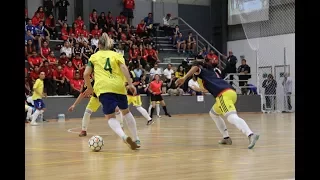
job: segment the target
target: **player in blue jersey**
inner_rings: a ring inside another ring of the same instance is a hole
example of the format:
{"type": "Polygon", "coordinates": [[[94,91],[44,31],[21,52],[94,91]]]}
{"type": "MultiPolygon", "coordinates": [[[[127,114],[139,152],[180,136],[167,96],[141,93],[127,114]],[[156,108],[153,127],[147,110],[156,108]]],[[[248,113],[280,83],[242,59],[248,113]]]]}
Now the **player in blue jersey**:
{"type": "Polygon", "coordinates": [[[259,135],[252,132],[244,120],[238,116],[236,111],[235,104],[237,99],[237,95],[231,85],[223,79],[220,76],[209,64],[200,62],[196,62],[194,65],[184,77],[177,80],[176,82],[177,86],[182,85],[188,77],[190,77],[194,74],[203,80],[203,84],[206,89],[215,97],[216,101],[209,113],[211,117],[215,122],[220,132],[223,136],[223,139],[218,142],[221,144],[226,144],[231,145],[232,141],[228,133],[226,125],[224,121],[221,116],[224,116],[230,123],[234,125],[243,133],[249,138],[249,144],[248,149],[252,149],[255,145],[256,141],[259,139],[259,135]]]}

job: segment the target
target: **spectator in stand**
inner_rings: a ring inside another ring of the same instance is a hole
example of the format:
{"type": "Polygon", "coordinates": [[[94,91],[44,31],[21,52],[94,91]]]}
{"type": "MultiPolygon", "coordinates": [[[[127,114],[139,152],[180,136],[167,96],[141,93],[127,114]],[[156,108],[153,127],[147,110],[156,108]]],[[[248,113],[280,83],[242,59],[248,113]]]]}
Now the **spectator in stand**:
{"type": "Polygon", "coordinates": [[[54,5],[54,4],[53,0],[44,0],[43,3],[44,10],[46,17],[47,17],[51,16],[49,15],[53,13],[54,5]]]}
{"type": "Polygon", "coordinates": [[[129,28],[129,26],[127,22],[127,18],[123,15],[123,13],[122,11],[118,17],[116,17],[116,28],[118,29],[119,27],[124,28],[129,28]]]}
{"type": "Polygon", "coordinates": [[[152,80],[153,78],[157,73],[160,77],[162,74],[162,72],[160,68],[158,68],[158,64],[156,63],[155,63],[153,68],[150,69],[150,76],[152,80]]]}
{"type": "Polygon", "coordinates": [[[134,64],[134,70],[133,70],[137,78],[141,78],[143,76],[144,72],[142,67],[140,63],[139,65],[139,62],[138,62],[134,64]]]}
{"type": "Polygon", "coordinates": [[[130,47],[129,54],[129,62],[134,60],[137,61],[137,58],[139,54],[139,50],[137,46],[134,44],[133,44],[131,49],[130,47]]]}
{"type": "Polygon", "coordinates": [[[183,37],[182,33],[179,33],[179,35],[176,39],[176,45],[177,51],[180,55],[180,49],[182,48],[183,49],[183,53],[185,53],[186,46],[186,42],[183,37]]]}
{"type": "Polygon", "coordinates": [[[25,8],[25,21],[27,24],[28,15],[28,11],[26,7],[25,8]]]}
{"type": "Polygon", "coordinates": [[[173,72],[171,75],[171,77],[172,78],[168,79],[167,84],[167,94],[168,92],[169,96],[174,96],[172,95],[179,96],[184,94],[183,90],[179,87],[176,86],[175,82],[177,79],[174,74],[173,72]]]}
{"type": "Polygon", "coordinates": [[[71,33],[70,35],[69,33],[69,36],[67,40],[69,42],[70,46],[70,47],[74,47],[73,46],[77,41],[76,36],[75,38],[75,34],[71,33]]]}
{"type": "Polygon", "coordinates": [[[58,61],[56,57],[55,56],[54,51],[50,51],[49,56],[47,58],[48,61],[50,66],[52,69],[56,69],[57,64],[58,66],[58,61]]]}
{"type": "Polygon", "coordinates": [[[176,45],[176,40],[178,37],[180,33],[179,27],[180,26],[176,25],[174,30],[173,33],[172,39],[173,45],[176,45]]]}
{"type": "Polygon", "coordinates": [[[218,63],[218,57],[215,53],[213,49],[211,49],[209,53],[206,55],[206,59],[211,63],[209,64],[213,64],[217,65],[218,63]]]}
{"type": "Polygon", "coordinates": [[[70,80],[70,95],[71,93],[74,97],[78,97],[80,94],[84,84],[84,80],[80,79],[80,73],[78,72],[76,72],[74,78],[70,80]]]}
{"type": "Polygon", "coordinates": [[[155,65],[155,63],[159,62],[159,60],[158,56],[157,51],[153,49],[151,45],[149,43],[148,47],[147,52],[148,53],[147,60],[151,68],[152,67],[155,65]]]}
{"type": "Polygon", "coordinates": [[[73,58],[72,63],[76,71],[80,73],[80,74],[81,79],[85,68],[84,64],[82,62],[82,58],[81,60],[80,54],[76,54],[74,60],[73,58]]]}
{"type": "Polygon", "coordinates": [[[138,24],[136,29],[136,33],[139,37],[143,37],[147,36],[147,31],[146,26],[144,20],[141,20],[139,24],[138,24]]]}
{"type": "Polygon", "coordinates": [[[27,30],[25,36],[25,45],[29,44],[28,43],[28,39],[29,41],[30,39],[32,44],[33,42],[35,39],[35,38],[30,31],[31,30],[27,30]]]}
{"type": "Polygon", "coordinates": [[[37,66],[38,67],[42,67],[43,65],[43,61],[41,57],[39,57],[36,51],[33,51],[32,54],[33,55],[29,57],[28,60],[30,68],[33,69],[37,66]]]}
{"type": "Polygon", "coordinates": [[[128,24],[131,25],[132,25],[132,19],[134,18],[133,11],[135,7],[135,1],[133,0],[123,0],[123,1],[124,6],[123,13],[126,18],[128,18],[128,24]]]}
{"type": "Polygon", "coordinates": [[[153,15],[152,13],[148,13],[148,16],[144,18],[144,21],[146,25],[147,30],[150,36],[153,36],[154,35],[152,29],[153,31],[153,22],[154,24],[153,19],[153,15]]]}
{"type": "Polygon", "coordinates": [[[85,36],[81,33],[79,37],[77,38],[76,43],[80,43],[78,44],[82,45],[85,43],[83,42],[89,43],[89,40],[85,37],[83,37],[85,36]]]}
{"type": "Polygon", "coordinates": [[[164,31],[165,36],[167,37],[171,37],[173,32],[173,28],[171,27],[170,23],[173,18],[172,18],[170,13],[168,13],[163,19],[163,27],[162,27],[164,31]]]}
{"type": "Polygon", "coordinates": [[[60,50],[60,53],[65,53],[66,56],[70,61],[72,57],[72,49],[69,41],[65,41],[63,46],[60,50]]]}
{"type": "Polygon", "coordinates": [[[191,78],[188,82],[189,92],[192,96],[197,95],[202,95],[206,92],[207,92],[206,90],[201,88],[198,82],[198,77],[195,75],[193,75],[192,80],[191,78]]]}
{"type": "Polygon", "coordinates": [[[95,35],[91,40],[91,45],[92,49],[94,49],[98,48],[98,45],[99,39],[98,35],[95,35]]]}
{"type": "Polygon", "coordinates": [[[69,29],[69,35],[74,34],[75,38],[78,38],[82,30],[79,28],[78,27],[76,23],[75,22],[71,25],[73,26],[69,29]]]}
{"type": "Polygon", "coordinates": [[[44,10],[42,6],[40,6],[40,8],[39,6],[37,10],[34,14],[34,16],[38,16],[36,15],[39,14],[39,17],[40,21],[45,21],[45,15],[44,10]]]}
{"type": "MultiPolygon", "coordinates": [[[[224,70],[223,71],[223,76],[225,77],[230,73],[236,73],[237,68],[236,67],[237,60],[236,56],[234,56],[232,51],[229,51],[229,55],[228,57],[224,56],[226,58],[227,58],[226,62],[226,66],[224,70]]],[[[233,83],[233,75],[230,75],[229,79],[230,81],[230,85],[234,84],[233,83]]]]}
{"type": "Polygon", "coordinates": [[[106,17],[104,12],[101,12],[99,16],[97,21],[98,25],[98,29],[102,31],[103,31],[104,27],[105,29],[106,23],[106,17]]]}
{"type": "Polygon", "coordinates": [[[146,76],[147,75],[143,74],[140,79],[140,86],[138,86],[138,90],[140,94],[146,94],[147,93],[148,81],[146,80],[146,76]]]}
{"type": "Polygon", "coordinates": [[[44,41],[40,49],[40,56],[43,60],[47,60],[47,58],[51,50],[49,46],[48,47],[48,42],[46,41],[44,41]]]}
{"type": "Polygon", "coordinates": [[[60,65],[64,68],[67,64],[69,60],[67,57],[65,52],[62,52],[60,55],[59,61],[59,65],[60,65]]]}
{"type": "Polygon", "coordinates": [[[85,38],[89,39],[89,34],[90,34],[87,29],[86,25],[81,26],[83,27],[81,33],[82,31],[82,33],[85,38]]]}
{"type": "Polygon", "coordinates": [[[68,89],[68,92],[70,92],[70,79],[71,81],[74,77],[76,71],[72,63],[72,61],[68,61],[67,64],[68,65],[64,67],[63,72],[67,85],[68,89]]]}
{"type": "Polygon", "coordinates": [[[182,65],[179,65],[176,72],[175,73],[175,77],[179,79],[180,78],[184,77],[185,75],[186,74],[184,69],[182,65]]]}
{"type": "Polygon", "coordinates": [[[196,60],[199,59],[205,59],[208,53],[206,47],[204,47],[204,48],[200,50],[199,54],[196,56],[196,60]]]}
{"type": "Polygon", "coordinates": [[[187,49],[189,52],[189,53],[193,54],[195,52],[196,48],[196,40],[192,34],[192,32],[189,32],[188,35],[188,37],[186,41],[187,41],[187,49]]]}
{"type": "Polygon", "coordinates": [[[166,82],[171,80],[172,74],[174,74],[174,72],[172,68],[172,64],[168,63],[170,64],[167,64],[167,68],[163,71],[163,75],[165,76],[166,80],[166,82]]]}
{"type": "Polygon", "coordinates": [[[44,65],[41,69],[40,67],[40,72],[45,72],[44,86],[46,90],[47,95],[51,96],[56,94],[55,89],[54,91],[55,86],[53,84],[55,83],[53,79],[53,73],[54,69],[49,66],[49,62],[48,61],[44,61],[44,65]]]}
{"type": "Polygon", "coordinates": [[[65,41],[69,38],[68,28],[68,24],[67,23],[63,23],[61,30],[61,39],[65,41]]]}
{"type": "Polygon", "coordinates": [[[98,18],[97,11],[94,9],[93,9],[91,14],[89,16],[89,30],[92,31],[97,24],[98,26],[98,18]]]}
{"type": "Polygon", "coordinates": [[[57,66],[57,70],[53,72],[53,79],[55,83],[53,83],[55,92],[56,93],[59,95],[66,95],[68,92],[68,87],[65,79],[65,75],[63,71],[62,66],[58,65],[60,66],[57,66]]]}
{"type": "Polygon", "coordinates": [[[84,25],[84,20],[83,22],[82,17],[83,16],[79,15],[78,16],[74,23],[76,23],[77,27],[82,30],[84,25]]]}
{"type": "Polygon", "coordinates": [[[25,27],[25,32],[30,31],[33,36],[37,35],[36,34],[36,30],[34,25],[33,24],[31,19],[27,19],[27,25],[25,27]]]}
{"type": "Polygon", "coordinates": [[[250,73],[251,73],[250,65],[249,67],[246,63],[246,59],[242,59],[241,61],[241,65],[238,68],[237,73],[239,73],[238,78],[239,76],[239,86],[241,89],[242,94],[245,95],[247,94],[248,88],[244,87],[247,86],[248,82],[248,81],[251,77],[250,73]]]}
{"type": "Polygon", "coordinates": [[[34,45],[32,40],[28,40],[26,45],[25,46],[25,55],[27,60],[31,55],[32,57],[33,52],[36,52],[36,48],[35,45],[34,45]]]}
{"type": "Polygon", "coordinates": [[[53,39],[57,39],[58,33],[58,31],[56,27],[56,23],[54,18],[52,14],[50,14],[46,20],[45,23],[45,28],[49,31],[50,35],[50,38],[53,39]]]}
{"type": "Polygon", "coordinates": [[[28,78],[29,77],[25,77],[25,94],[28,96],[30,96],[32,91],[31,92],[30,84],[28,78]]]}
{"type": "Polygon", "coordinates": [[[92,37],[96,36],[96,34],[99,38],[101,34],[101,31],[100,31],[97,23],[96,25],[95,23],[94,28],[91,32],[92,37]]]}
{"type": "Polygon", "coordinates": [[[61,26],[64,22],[68,21],[67,20],[67,16],[68,6],[70,6],[70,2],[69,4],[68,0],[58,0],[55,5],[56,8],[58,8],[58,21],[61,26]]]}
{"type": "Polygon", "coordinates": [[[50,33],[44,26],[44,22],[42,21],[40,21],[38,26],[36,26],[36,34],[35,39],[37,39],[39,44],[39,48],[40,47],[42,42],[46,40],[50,41],[50,33]]]}
{"type": "Polygon", "coordinates": [[[87,64],[89,59],[93,53],[93,49],[92,48],[88,43],[84,42],[82,49],[83,55],[82,53],[82,58],[83,64],[87,65],[85,64],[87,64]]]}
{"type": "Polygon", "coordinates": [[[34,26],[38,26],[40,21],[41,21],[40,14],[39,13],[35,13],[35,14],[32,18],[32,25],[34,26]]]}
{"type": "Polygon", "coordinates": [[[113,27],[115,24],[114,19],[111,12],[109,10],[107,17],[106,18],[106,22],[108,27],[113,27]]]}
{"type": "Polygon", "coordinates": [[[30,72],[30,76],[31,84],[30,84],[32,87],[35,82],[39,77],[40,71],[39,70],[39,66],[37,65],[35,65],[33,70],[30,72]]]}
{"type": "Polygon", "coordinates": [[[78,55],[79,53],[81,59],[83,54],[83,53],[82,49],[77,41],[75,45],[72,49],[72,57],[75,57],[77,53],[78,55]]]}
{"type": "Polygon", "coordinates": [[[116,39],[118,35],[117,31],[114,31],[116,30],[112,27],[110,27],[110,29],[108,33],[109,37],[113,39],[114,41],[116,39]]]}
{"type": "Polygon", "coordinates": [[[122,28],[119,28],[118,31],[118,38],[117,38],[119,42],[120,43],[124,45],[129,45],[129,46],[133,43],[126,37],[128,37],[127,32],[123,31],[122,28]]]}

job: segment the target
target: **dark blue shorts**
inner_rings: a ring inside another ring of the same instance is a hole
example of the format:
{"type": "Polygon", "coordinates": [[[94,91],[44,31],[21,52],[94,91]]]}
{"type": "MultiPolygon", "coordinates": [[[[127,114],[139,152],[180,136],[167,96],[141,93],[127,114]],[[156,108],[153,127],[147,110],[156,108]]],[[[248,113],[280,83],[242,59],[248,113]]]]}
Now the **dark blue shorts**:
{"type": "Polygon", "coordinates": [[[40,109],[40,110],[45,108],[45,105],[42,99],[36,99],[38,100],[34,100],[34,106],[36,109],[40,109]]]}
{"type": "Polygon", "coordinates": [[[123,110],[128,108],[128,104],[127,97],[126,95],[122,95],[113,93],[104,93],[99,95],[99,100],[102,105],[102,109],[104,114],[106,115],[111,114],[115,112],[115,109],[118,105],[119,109],[123,110]]]}

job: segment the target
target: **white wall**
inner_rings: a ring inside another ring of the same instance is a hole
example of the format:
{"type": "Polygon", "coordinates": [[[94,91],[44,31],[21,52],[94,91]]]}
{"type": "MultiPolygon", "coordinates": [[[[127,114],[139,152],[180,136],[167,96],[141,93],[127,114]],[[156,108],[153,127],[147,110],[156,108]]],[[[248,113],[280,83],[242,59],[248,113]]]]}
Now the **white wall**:
{"type": "MultiPolygon", "coordinates": [[[[281,65],[290,65],[290,75],[293,80],[293,94],[295,94],[295,40],[295,34],[286,34],[284,35],[273,36],[251,39],[240,40],[234,41],[229,41],[227,44],[228,50],[233,51],[234,55],[238,58],[237,68],[241,63],[240,56],[244,55],[248,65],[251,67],[252,78],[248,81],[257,86],[257,67],[268,66],[272,66],[272,72],[275,77],[275,70],[274,66],[281,65]],[[286,53],[286,58],[284,57],[286,53]]],[[[282,86],[280,81],[278,83],[277,94],[281,95],[282,91],[282,86]]],[[[262,71],[260,69],[259,81],[261,87],[262,80],[262,71]]],[[[277,74],[279,74],[279,69],[277,69],[277,74]]],[[[277,80],[281,81],[281,78],[277,80]]]]}

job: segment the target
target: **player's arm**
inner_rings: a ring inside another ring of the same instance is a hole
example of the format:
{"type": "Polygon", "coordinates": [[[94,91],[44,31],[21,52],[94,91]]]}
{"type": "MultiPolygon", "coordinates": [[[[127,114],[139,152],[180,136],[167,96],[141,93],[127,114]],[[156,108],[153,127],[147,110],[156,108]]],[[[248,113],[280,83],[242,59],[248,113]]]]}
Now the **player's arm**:
{"type": "Polygon", "coordinates": [[[80,103],[84,97],[84,95],[85,94],[81,93],[80,94],[73,104],[72,106],[74,106],[74,107],[80,103]]]}
{"type": "Polygon", "coordinates": [[[183,78],[185,80],[190,77],[194,75],[193,74],[197,73],[198,72],[200,68],[197,66],[193,66],[183,78]]]}
{"type": "Polygon", "coordinates": [[[85,83],[85,85],[87,88],[88,89],[93,89],[92,85],[91,84],[90,76],[93,71],[93,65],[90,59],[86,67],[83,75],[85,83]]]}

